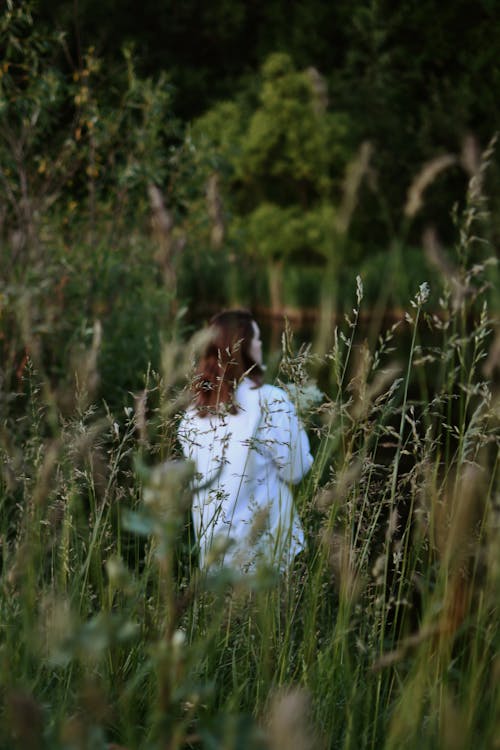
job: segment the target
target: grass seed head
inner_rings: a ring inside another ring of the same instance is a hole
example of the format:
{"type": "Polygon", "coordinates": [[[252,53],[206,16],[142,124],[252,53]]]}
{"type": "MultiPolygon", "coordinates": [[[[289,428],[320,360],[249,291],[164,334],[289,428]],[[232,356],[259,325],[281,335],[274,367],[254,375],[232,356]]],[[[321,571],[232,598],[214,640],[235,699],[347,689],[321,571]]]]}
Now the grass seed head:
{"type": "Polygon", "coordinates": [[[457,158],[453,155],[448,154],[436,158],[426,163],[422,169],[417,175],[411,184],[407,196],[407,201],[404,210],[405,215],[409,218],[413,218],[421,208],[423,204],[423,195],[428,186],[435,180],[440,173],[457,163],[457,158]]]}

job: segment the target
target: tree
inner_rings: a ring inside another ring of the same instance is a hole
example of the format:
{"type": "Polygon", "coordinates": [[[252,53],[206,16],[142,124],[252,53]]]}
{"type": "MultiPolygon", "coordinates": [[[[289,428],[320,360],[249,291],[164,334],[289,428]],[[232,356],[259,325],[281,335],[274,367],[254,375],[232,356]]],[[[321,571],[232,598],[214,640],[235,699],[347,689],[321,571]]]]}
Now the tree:
{"type": "Polygon", "coordinates": [[[283,300],[281,282],[283,263],[292,257],[295,262],[332,263],[337,261],[335,205],[339,203],[345,167],[352,152],[348,137],[349,119],[344,114],[329,111],[325,82],[316,70],[297,71],[289,55],[278,53],[270,56],[262,67],[258,97],[252,108],[247,102],[219,104],[194,123],[190,135],[196,148],[204,155],[202,162],[220,173],[227,220],[227,242],[238,250],[264,264],[269,273],[269,289],[272,308],[276,311],[282,310],[283,300]]]}
{"type": "Polygon", "coordinates": [[[125,390],[138,387],[149,362],[158,354],[160,321],[167,321],[174,290],[165,285],[165,253],[158,253],[150,232],[151,210],[147,186],[167,183],[175,170],[171,159],[177,124],[171,110],[169,87],[164,75],[155,80],[138,78],[131,53],[125,52],[125,75],[111,86],[104,67],[92,48],[83,54],[81,66],[66,74],[60,69],[58,56],[65,40],[37,23],[29,3],[10,3],[0,18],[0,47],[3,53],[0,75],[0,182],[3,200],[0,208],[1,274],[0,283],[0,349],[7,381],[20,373],[19,363],[30,358],[47,383],[75,375],[71,363],[75,351],[86,341],[95,320],[102,322],[103,336],[100,363],[109,401],[120,386],[125,390]],[[116,370],[116,355],[127,346],[126,366],[116,370]]]}

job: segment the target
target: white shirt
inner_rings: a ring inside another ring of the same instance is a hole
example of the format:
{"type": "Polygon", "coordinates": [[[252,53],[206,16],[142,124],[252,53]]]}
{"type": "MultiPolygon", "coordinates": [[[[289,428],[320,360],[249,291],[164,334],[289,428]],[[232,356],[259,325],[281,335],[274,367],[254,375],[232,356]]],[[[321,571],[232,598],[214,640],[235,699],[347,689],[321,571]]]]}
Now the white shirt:
{"type": "Polygon", "coordinates": [[[290,485],[298,482],[309,470],[313,462],[307,436],[285,391],[270,385],[257,386],[248,378],[244,378],[235,391],[236,414],[208,415],[202,418],[193,407],[186,412],[179,426],[179,439],[186,457],[194,461],[197,474],[192,508],[196,537],[199,544],[201,567],[214,560],[247,569],[263,556],[266,561],[283,567],[304,547],[304,533],[294,505],[290,485]],[[227,550],[217,557],[215,549],[227,550]]]}

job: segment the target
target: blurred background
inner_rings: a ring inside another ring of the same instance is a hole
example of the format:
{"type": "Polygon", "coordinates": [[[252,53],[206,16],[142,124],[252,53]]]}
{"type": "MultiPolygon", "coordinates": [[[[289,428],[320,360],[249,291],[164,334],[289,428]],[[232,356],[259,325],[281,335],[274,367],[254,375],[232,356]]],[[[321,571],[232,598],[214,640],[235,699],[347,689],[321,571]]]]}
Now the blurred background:
{"type": "MultiPolygon", "coordinates": [[[[158,367],[161,335],[188,335],[220,308],[235,305],[250,307],[262,323],[267,350],[278,348],[285,317],[299,336],[324,349],[331,344],[335,322],[354,306],[358,274],[365,289],[361,321],[370,337],[399,318],[421,282],[428,281],[434,306],[443,275],[452,281],[461,265],[484,261],[497,245],[500,228],[499,155],[491,145],[500,121],[500,29],[494,0],[454,0],[395,3],[354,1],[214,0],[210,2],[144,0],[140,6],[115,0],[39,0],[38,4],[8,1],[3,12],[0,127],[2,268],[0,342],[10,379],[18,377],[29,353],[57,381],[81,348],[90,345],[96,319],[103,330],[99,359],[101,392],[113,401],[141,386],[148,363],[158,367]],[[469,243],[467,260],[457,257],[458,217],[466,209],[468,181],[477,175],[482,187],[481,242],[469,243]],[[488,171],[480,168],[482,152],[488,151],[488,171]]],[[[490,269],[493,305],[497,306],[496,270],[490,269]]]]}

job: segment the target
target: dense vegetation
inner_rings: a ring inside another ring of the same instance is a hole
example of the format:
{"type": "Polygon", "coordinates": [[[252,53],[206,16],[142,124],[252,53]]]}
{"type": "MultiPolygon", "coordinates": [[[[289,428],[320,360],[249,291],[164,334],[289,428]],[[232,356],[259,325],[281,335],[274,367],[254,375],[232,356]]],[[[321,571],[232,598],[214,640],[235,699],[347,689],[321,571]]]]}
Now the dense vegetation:
{"type": "Polygon", "coordinates": [[[495,748],[500,731],[499,502],[498,158],[494,136],[499,75],[494,3],[406,3],[396,10],[383,3],[143,2],[141,18],[118,2],[7,2],[0,15],[0,253],[0,455],[0,748],[6,748],[213,748],[495,748]],[[278,331],[268,331],[268,374],[289,388],[310,434],[316,460],[296,499],[310,547],[305,569],[286,577],[264,568],[249,577],[225,568],[207,576],[198,570],[189,517],[190,467],[180,460],[174,427],[184,406],[197,342],[193,331],[212,309],[235,303],[278,316],[278,331]],[[308,330],[280,332],[283,311],[313,321],[308,330]]]}

